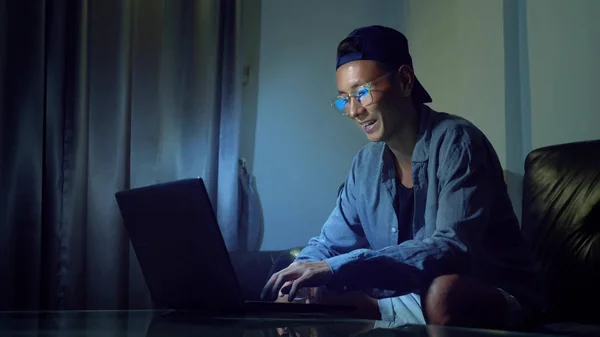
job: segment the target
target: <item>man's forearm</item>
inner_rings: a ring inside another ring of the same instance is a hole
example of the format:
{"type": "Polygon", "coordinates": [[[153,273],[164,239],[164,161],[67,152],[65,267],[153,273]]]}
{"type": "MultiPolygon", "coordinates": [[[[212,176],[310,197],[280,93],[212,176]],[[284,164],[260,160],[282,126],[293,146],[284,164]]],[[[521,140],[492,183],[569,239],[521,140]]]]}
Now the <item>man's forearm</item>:
{"type": "Polygon", "coordinates": [[[362,249],[327,259],[329,265],[333,273],[333,277],[328,286],[332,289],[336,289],[350,291],[364,289],[371,295],[378,298],[397,296],[411,292],[418,291],[422,282],[443,274],[461,272],[468,268],[468,260],[465,246],[458,241],[452,241],[445,238],[431,238],[425,241],[410,240],[396,246],[392,246],[379,250],[362,249]]]}

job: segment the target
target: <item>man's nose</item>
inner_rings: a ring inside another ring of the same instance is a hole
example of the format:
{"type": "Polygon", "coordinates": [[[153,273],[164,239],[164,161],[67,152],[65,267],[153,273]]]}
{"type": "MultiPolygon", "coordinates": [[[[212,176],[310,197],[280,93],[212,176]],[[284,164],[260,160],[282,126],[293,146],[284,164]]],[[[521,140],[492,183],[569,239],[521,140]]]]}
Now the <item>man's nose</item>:
{"type": "Polygon", "coordinates": [[[366,109],[353,97],[350,102],[349,110],[349,114],[348,114],[350,118],[354,118],[363,114],[366,113],[366,109]]]}

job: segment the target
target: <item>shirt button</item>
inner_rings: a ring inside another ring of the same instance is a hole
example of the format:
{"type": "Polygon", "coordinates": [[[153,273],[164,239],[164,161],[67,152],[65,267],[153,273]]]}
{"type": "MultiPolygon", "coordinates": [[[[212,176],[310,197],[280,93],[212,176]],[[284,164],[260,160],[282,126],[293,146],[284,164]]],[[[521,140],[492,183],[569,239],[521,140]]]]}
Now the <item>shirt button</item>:
{"type": "Polygon", "coordinates": [[[396,233],[397,232],[397,228],[394,227],[391,229],[392,233],[396,233]]]}

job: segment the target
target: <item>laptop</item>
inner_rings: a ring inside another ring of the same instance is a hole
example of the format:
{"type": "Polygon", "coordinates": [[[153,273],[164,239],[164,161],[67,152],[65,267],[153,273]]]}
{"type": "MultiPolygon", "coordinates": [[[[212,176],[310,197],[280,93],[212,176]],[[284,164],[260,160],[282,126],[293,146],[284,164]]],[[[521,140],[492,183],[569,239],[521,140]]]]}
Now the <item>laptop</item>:
{"type": "Polygon", "coordinates": [[[137,257],[151,297],[156,306],[177,311],[224,315],[276,315],[343,316],[354,311],[355,307],[343,305],[280,303],[261,301],[246,301],[234,269],[202,178],[193,178],[158,184],[117,192],[115,196],[118,203],[125,227],[137,257]]]}

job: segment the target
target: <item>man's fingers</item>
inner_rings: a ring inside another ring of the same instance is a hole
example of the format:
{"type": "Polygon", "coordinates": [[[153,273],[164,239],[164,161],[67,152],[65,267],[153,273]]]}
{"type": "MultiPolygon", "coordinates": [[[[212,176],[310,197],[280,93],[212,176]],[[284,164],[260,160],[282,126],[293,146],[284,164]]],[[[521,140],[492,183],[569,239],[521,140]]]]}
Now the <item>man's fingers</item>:
{"type": "Polygon", "coordinates": [[[292,263],[291,265],[284,269],[278,272],[273,274],[265,285],[261,294],[261,298],[264,300],[275,300],[285,282],[292,280],[298,276],[302,275],[302,269],[299,264],[292,263]]]}
{"type": "Polygon", "coordinates": [[[285,278],[285,274],[279,274],[274,283],[271,289],[270,296],[270,297],[272,300],[277,298],[276,294],[278,294],[282,284],[285,281],[284,276],[285,278]]]}
{"type": "Polygon", "coordinates": [[[293,285],[293,281],[286,281],[283,285],[279,291],[279,295],[280,297],[284,295],[289,293],[289,288],[290,290],[292,283],[293,285]]]}
{"type": "Polygon", "coordinates": [[[294,278],[294,272],[292,271],[288,271],[286,270],[278,275],[272,288],[271,287],[270,299],[275,300],[284,282],[288,281],[294,278]]]}
{"type": "Polygon", "coordinates": [[[277,297],[272,295],[279,293],[278,292],[278,290],[274,291],[276,285],[278,281],[287,270],[287,268],[273,274],[269,279],[263,288],[263,290],[261,294],[261,298],[264,300],[272,300],[276,298],[277,297]]]}
{"type": "Polygon", "coordinates": [[[274,273],[269,279],[263,288],[261,295],[261,299],[266,300],[270,297],[271,292],[271,288],[272,290],[274,284],[277,277],[280,272],[276,272],[278,273],[274,273]]]}
{"type": "Polygon", "coordinates": [[[303,288],[305,281],[309,278],[304,274],[292,282],[291,288],[288,294],[288,299],[294,299],[299,289],[303,288]]]}

